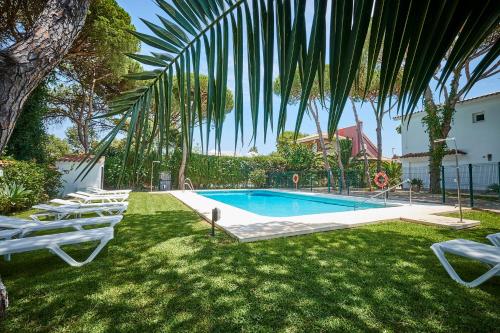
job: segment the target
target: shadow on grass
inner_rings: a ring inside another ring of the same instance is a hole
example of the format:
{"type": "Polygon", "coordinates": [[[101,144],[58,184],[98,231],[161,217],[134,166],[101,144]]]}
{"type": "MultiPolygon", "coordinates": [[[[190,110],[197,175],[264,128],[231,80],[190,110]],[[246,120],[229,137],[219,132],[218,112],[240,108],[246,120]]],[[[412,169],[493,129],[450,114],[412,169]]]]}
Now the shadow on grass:
{"type": "MultiPolygon", "coordinates": [[[[498,277],[477,289],[467,289],[451,281],[428,247],[434,242],[460,237],[483,241],[487,233],[499,232],[500,227],[490,215],[480,215],[483,220],[492,221],[474,230],[457,232],[404,223],[387,223],[350,230],[345,230],[245,244],[238,243],[220,232],[213,238],[208,237],[209,225],[200,221],[198,216],[170,196],[135,194],[123,223],[117,225],[115,238],[93,263],[78,269],[67,266],[58,258],[45,252],[17,255],[12,262],[0,264],[2,276],[9,290],[12,305],[8,319],[3,323],[5,331],[224,331],[382,331],[493,331],[499,327],[500,285],[498,277]]],[[[457,258],[453,263],[468,276],[475,277],[483,272],[485,268],[457,258]]],[[[86,255],[90,245],[71,250],[72,255],[86,255]]]]}

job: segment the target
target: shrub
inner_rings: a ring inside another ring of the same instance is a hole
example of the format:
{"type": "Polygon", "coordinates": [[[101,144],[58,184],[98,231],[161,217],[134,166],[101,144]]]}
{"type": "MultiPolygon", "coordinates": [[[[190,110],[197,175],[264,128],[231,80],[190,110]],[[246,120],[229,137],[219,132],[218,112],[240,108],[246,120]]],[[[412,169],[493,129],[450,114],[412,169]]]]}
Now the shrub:
{"type": "Polygon", "coordinates": [[[423,181],[421,179],[417,178],[413,178],[411,181],[411,183],[412,189],[418,192],[420,191],[423,185],[423,181]]]}
{"type": "Polygon", "coordinates": [[[389,186],[394,186],[400,183],[402,179],[402,164],[395,161],[384,161],[383,163],[382,161],[382,166],[389,179],[389,186]]]}
{"type": "Polygon", "coordinates": [[[251,172],[249,176],[249,179],[255,187],[260,188],[264,187],[266,183],[267,176],[265,170],[260,169],[256,169],[251,172]]]}
{"type": "Polygon", "coordinates": [[[0,188],[0,208],[4,213],[8,213],[25,209],[29,207],[29,201],[32,191],[25,189],[23,185],[19,185],[14,182],[10,184],[4,184],[0,188]]]}
{"type": "MultiPolygon", "coordinates": [[[[0,185],[4,190],[0,195],[0,200],[3,204],[9,201],[9,191],[5,191],[7,188],[12,189],[23,189],[23,203],[14,207],[10,211],[19,210],[47,200],[57,194],[61,185],[60,174],[54,167],[36,163],[23,161],[6,160],[3,167],[4,175],[0,179],[0,185]],[[22,208],[17,208],[22,206],[22,208]]],[[[8,204],[1,206],[2,212],[8,212],[3,210],[8,204]]]]}

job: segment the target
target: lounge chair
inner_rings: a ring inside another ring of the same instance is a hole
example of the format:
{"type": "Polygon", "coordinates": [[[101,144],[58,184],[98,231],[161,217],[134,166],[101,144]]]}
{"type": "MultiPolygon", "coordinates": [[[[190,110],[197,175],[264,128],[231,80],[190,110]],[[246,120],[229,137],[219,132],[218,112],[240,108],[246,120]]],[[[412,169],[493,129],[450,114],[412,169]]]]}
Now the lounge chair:
{"type": "Polygon", "coordinates": [[[89,192],[77,191],[78,192],[73,192],[81,196],[90,197],[113,197],[117,196],[122,197],[126,197],[128,200],[129,194],[130,193],[93,193],[89,192]]]}
{"type": "MultiPolygon", "coordinates": [[[[74,228],[75,230],[82,231],[84,226],[92,226],[106,224],[113,227],[122,220],[123,216],[119,215],[114,216],[94,217],[79,219],[64,220],[45,222],[34,220],[28,220],[7,216],[0,216],[0,228],[4,228],[4,230],[0,230],[0,239],[11,239],[15,237],[21,238],[33,232],[69,228],[74,228]]],[[[10,261],[10,254],[6,254],[5,259],[10,261]]]]}
{"type": "MultiPolygon", "coordinates": [[[[443,266],[452,279],[466,287],[473,288],[481,284],[494,276],[500,276],[500,247],[485,244],[463,239],[452,240],[434,244],[430,247],[436,255],[443,266]],[[489,266],[491,268],[485,273],[471,282],[467,282],[461,279],[449,262],[445,257],[445,253],[449,253],[470,259],[479,261],[489,266]]],[[[498,244],[493,241],[492,238],[497,242],[499,234],[495,234],[498,236],[493,235],[487,236],[494,244],[498,244]]]]}
{"type": "Polygon", "coordinates": [[[88,186],[87,191],[94,194],[128,194],[133,191],[129,189],[117,190],[108,190],[100,189],[96,187],[89,187],[88,186]]]}
{"type": "Polygon", "coordinates": [[[60,220],[66,218],[70,216],[79,217],[84,214],[97,214],[98,216],[115,215],[121,215],[127,209],[127,205],[110,205],[96,206],[88,205],[84,206],[80,205],[63,205],[57,206],[45,204],[41,204],[31,207],[43,211],[45,212],[33,214],[29,217],[38,221],[40,217],[46,217],[44,216],[52,217],[56,220],[60,220]]]}
{"type": "Polygon", "coordinates": [[[103,203],[108,202],[112,203],[115,202],[122,202],[127,201],[128,197],[128,195],[116,195],[118,194],[112,195],[86,195],[79,193],[71,193],[67,195],[77,200],[82,203],[90,203],[99,202],[103,203]]]}
{"type": "Polygon", "coordinates": [[[23,237],[30,233],[39,231],[52,230],[67,228],[73,228],[77,230],[83,230],[83,227],[88,226],[103,225],[105,224],[113,227],[122,220],[123,216],[119,215],[114,216],[94,217],[86,218],[72,219],[53,221],[44,221],[30,220],[4,216],[0,216],[0,228],[7,230],[0,230],[0,238],[5,239],[9,239],[14,236],[23,237]]]}
{"type": "Polygon", "coordinates": [[[126,207],[128,206],[128,202],[127,201],[119,202],[97,202],[83,203],[74,199],[70,200],[71,199],[59,199],[58,198],[50,200],[50,202],[59,205],[66,206],[87,207],[98,207],[113,206],[122,205],[126,207]]]}
{"type": "Polygon", "coordinates": [[[101,228],[63,233],[8,240],[0,241],[0,255],[9,256],[15,253],[29,252],[37,250],[46,249],[55,254],[71,266],[79,267],[91,262],[114,236],[114,231],[112,227],[101,228]],[[96,247],[86,260],[78,262],[60,248],[61,246],[74,244],[78,244],[93,241],[100,241],[99,245],[96,247]]]}
{"type": "Polygon", "coordinates": [[[486,237],[492,244],[498,247],[500,247],[500,233],[495,233],[497,234],[493,234],[486,236],[486,237]]]}

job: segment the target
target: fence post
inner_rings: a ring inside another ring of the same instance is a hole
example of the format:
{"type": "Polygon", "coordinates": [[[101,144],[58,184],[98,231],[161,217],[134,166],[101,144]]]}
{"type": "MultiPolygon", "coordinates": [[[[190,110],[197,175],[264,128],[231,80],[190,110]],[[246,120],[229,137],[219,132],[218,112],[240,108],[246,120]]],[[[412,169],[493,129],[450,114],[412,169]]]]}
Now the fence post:
{"type": "Polygon", "coordinates": [[[329,172],[327,172],[328,188],[328,193],[332,192],[331,191],[331,173],[329,172]]]}
{"type": "Polygon", "coordinates": [[[472,168],[472,164],[470,164],[468,165],[469,173],[469,192],[470,206],[471,208],[474,207],[474,203],[473,188],[473,183],[472,168]]]}
{"type": "Polygon", "coordinates": [[[498,162],[498,195],[500,199],[500,162],[498,162]]]}
{"type": "Polygon", "coordinates": [[[445,177],[444,166],[441,166],[441,183],[442,199],[442,203],[444,204],[446,199],[445,186],[445,177]]]}
{"type": "Polygon", "coordinates": [[[342,194],[343,189],[344,190],[342,186],[342,179],[341,174],[339,171],[338,182],[339,194],[342,194]]]}

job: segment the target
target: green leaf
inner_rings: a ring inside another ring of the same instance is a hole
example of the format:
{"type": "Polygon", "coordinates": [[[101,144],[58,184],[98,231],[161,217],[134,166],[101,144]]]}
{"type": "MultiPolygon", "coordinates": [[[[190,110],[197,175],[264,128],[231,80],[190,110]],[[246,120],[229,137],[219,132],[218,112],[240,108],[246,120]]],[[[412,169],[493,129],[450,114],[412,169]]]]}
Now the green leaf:
{"type": "Polygon", "coordinates": [[[172,46],[163,40],[159,38],[145,34],[133,31],[128,31],[135,36],[140,40],[146,44],[165,51],[174,53],[178,52],[178,49],[172,46]]]}
{"type": "Polygon", "coordinates": [[[125,78],[133,80],[148,80],[155,79],[163,72],[159,71],[147,71],[143,72],[137,73],[132,73],[124,75],[125,78]]]}
{"type": "Polygon", "coordinates": [[[248,64],[248,70],[250,90],[250,104],[252,123],[252,137],[255,144],[257,135],[259,108],[260,78],[260,50],[259,45],[260,29],[259,16],[260,18],[258,3],[256,0],[252,0],[252,12],[245,1],[245,12],[247,32],[248,64]]]}
{"type": "Polygon", "coordinates": [[[273,89],[273,76],[272,78],[274,61],[274,7],[273,0],[267,0],[267,9],[264,0],[261,0],[260,4],[262,20],[262,45],[264,65],[264,78],[263,82],[264,104],[264,142],[266,138],[269,122],[272,129],[273,111],[272,93],[273,89]]]}
{"type": "Polygon", "coordinates": [[[143,64],[160,67],[164,67],[168,64],[165,61],[157,57],[145,55],[133,54],[127,53],[126,55],[131,58],[143,64]]]}
{"type": "Polygon", "coordinates": [[[163,0],[156,0],[157,4],[181,27],[192,35],[196,35],[196,31],[192,24],[179,12],[176,8],[165,1],[163,0]]]}
{"type": "MultiPolygon", "coordinates": [[[[169,44],[172,49],[180,48],[184,47],[181,41],[173,34],[167,30],[159,26],[144,19],[140,20],[156,35],[162,39],[169,44]]],[[[178,52],[178,50],[174,51],[171,52],[178,52]]]]}

